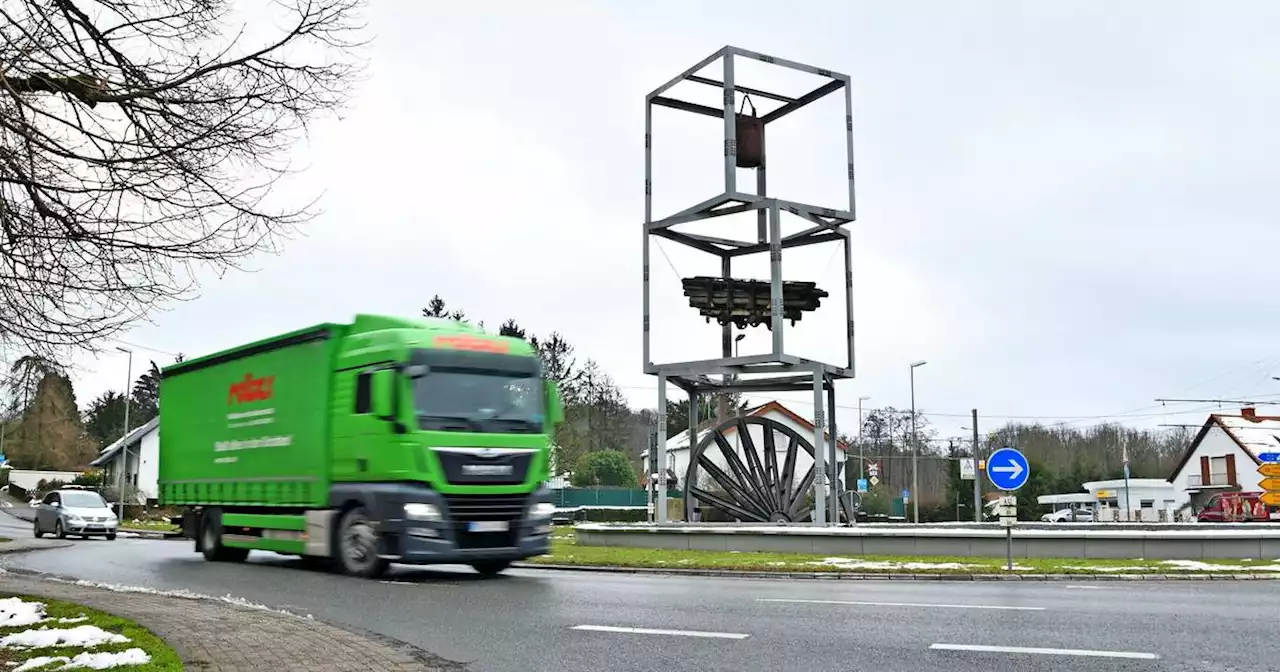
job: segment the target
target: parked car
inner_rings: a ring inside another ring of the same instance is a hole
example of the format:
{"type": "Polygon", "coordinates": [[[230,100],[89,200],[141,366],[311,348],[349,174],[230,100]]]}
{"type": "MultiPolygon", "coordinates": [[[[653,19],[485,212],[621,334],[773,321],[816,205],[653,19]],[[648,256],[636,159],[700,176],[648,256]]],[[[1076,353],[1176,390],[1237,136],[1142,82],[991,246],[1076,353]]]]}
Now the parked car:
{"type": "Polygon", "coordinates": [[[34,523],[34,534],[38,539],[46,533],[52,533],[60,539],[72,535],[87,539],[91,536],[103,536],[110,541],[117,537],[118,519],[105,500],[96,492],[74,488],[65,488],[48,493],[36,508],[34,523]]]}
{"type": "Polygon", "coordinates": [[[1064,508],[1042,516],[1040,521],[1053,523],[1062,522],[1093,522],[1094,516],[1092,511],[1088,509],[1078,509],[1064,508]]]}

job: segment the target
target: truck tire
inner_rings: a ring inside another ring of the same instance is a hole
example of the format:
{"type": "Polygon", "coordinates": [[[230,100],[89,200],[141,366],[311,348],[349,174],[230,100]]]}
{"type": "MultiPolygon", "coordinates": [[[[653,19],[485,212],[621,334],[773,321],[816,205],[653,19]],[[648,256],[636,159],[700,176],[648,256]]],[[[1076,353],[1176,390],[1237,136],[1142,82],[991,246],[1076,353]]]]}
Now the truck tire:
{"type": "Polygon", "coordinates": [[[353,576],[372,578],[382,575],[389,565],[388,561],[378,556],[378,542],[372,519],[367,510],[361,506],[356,506],[342,514],[336,533],[335,554],[336,565],[345,573],[353,576]]]}
{"type": "Polygon", "coordinates": [[[201,518],[201,551],[206,560],[213,562],[241,562],[247,559],[249,549],[226,547],[221,542],[221,529],[220,512],[213,510],[207,510],[201,518]]]}
{"type": "Polygon", "coordinates": [[[510,566],[511,562],[506,560],[491,560],[487,561],[480,561],[470,564],[476,571],[485,576],[494,576],[504,571],[510,566]]]}

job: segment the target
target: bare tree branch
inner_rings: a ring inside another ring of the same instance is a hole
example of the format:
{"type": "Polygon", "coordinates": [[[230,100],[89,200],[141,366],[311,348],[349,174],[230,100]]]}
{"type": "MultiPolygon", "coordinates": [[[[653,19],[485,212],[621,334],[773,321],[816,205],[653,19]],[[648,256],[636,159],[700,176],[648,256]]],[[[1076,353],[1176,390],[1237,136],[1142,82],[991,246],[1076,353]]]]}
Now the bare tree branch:
{"type": "Polygon", "coordinates": [[[256,253],[278,251],[280,244],[317,214],[313,202],[283,206],[273,200],[273,187],[290,172],[289,153],[317,117],[340,109],[360,72],[357,14],[364,0],[277,0],[234,3],[229,0],[0,0],[0,343],[44,355],[66,347],[91,348],[168,300],[191,297],[199,268],[225,273],[256,253]]]}

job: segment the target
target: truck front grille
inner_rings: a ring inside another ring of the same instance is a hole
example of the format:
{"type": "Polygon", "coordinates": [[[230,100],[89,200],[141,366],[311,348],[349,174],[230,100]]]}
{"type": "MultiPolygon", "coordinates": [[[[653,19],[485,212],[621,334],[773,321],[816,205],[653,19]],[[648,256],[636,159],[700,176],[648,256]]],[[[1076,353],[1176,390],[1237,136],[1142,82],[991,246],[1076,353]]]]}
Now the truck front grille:
{"type": "Polygon", "coordinates": [[[492,521],[505,520],[514,523],[521,518],[525,507],[527,494],[504,494],[502,495],[445,495],[445,500],[454,520],[460,524],[472,521],[492,521]]]}

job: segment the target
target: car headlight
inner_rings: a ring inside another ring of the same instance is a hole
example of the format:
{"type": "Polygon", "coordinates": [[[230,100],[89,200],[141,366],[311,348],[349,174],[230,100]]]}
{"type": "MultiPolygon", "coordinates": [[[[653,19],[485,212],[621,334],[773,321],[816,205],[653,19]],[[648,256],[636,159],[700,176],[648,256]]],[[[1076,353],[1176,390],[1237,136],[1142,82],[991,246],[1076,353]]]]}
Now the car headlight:
{"type": "Polygon", "coordinates": [[[403,508],[406,518],[422,521],[438,521],[442,520],[442,516],[438,507],[432,504],[422,503],[406,503],[403,508]]]}
{"type": "Polygon", "coordinates": [[[554,514],[556,509],[555,505],[548,502],[540,502],[533,505],[530,512],[530,517],[535,518],[549,518],[554,514]]]}
{"type": "Polygon", "coordinates": [[[67,517],[70,522],[80,523],[84,522],[80,515],[74,514],[67,514],[67,517]]]}

